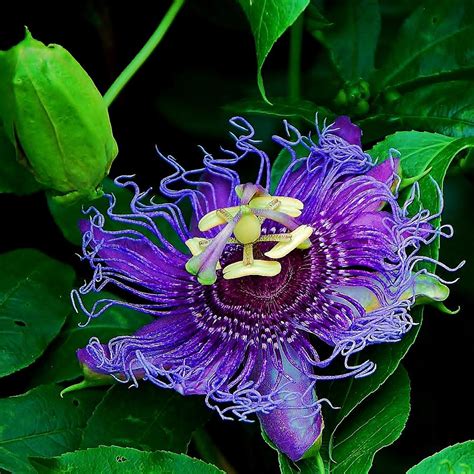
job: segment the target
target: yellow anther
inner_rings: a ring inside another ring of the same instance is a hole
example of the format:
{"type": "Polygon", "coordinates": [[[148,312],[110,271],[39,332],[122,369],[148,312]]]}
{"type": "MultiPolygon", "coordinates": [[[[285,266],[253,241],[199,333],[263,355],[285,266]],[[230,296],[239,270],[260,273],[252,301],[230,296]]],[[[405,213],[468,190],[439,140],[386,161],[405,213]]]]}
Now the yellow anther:
{"type": "Polygon", "coordinates": [[[302,225],[298,227],[298,228],[291,232],[291,240],[277,243],[271,250],[265,253],[266,256],[272,258],[277,259],[281,258],[285,256],[302,244],[310,237],[314,229],[311,227],[306,225],[302,225]]]}
{"type": "Polygon", "coordinates": [[[260,276],[271,277],[279,274],[281,270],[281,266],[279,262],[275,261],[255,260],[251,265],[247,265],[242,261],[231,264],[227,266],[223,269],[223,275],[224,279],[233,279],[248,276],[260,276]]]}
{"type": "Polygon", "coordinates": [[[242,216],[237,223],[233,231],[236,238],[240,243],[245,244],[249,244],[255,242],[260,237],[261,233],[261,224],[259,219],[253,214],[249,213],[242,216]]]}
{"type": "Polygon", "coordinates": [[[225,224],[232,220],[239,211],[241,206],[235,206],[227,208],[215,210],[208,213],[199,221],[198,227],[201,232],[207,231],[208,230],[219,225],[225,224]]]}
{"type": "Polygon", "coordinates": [[[254,198],[248,203],[251,208],[262,209],[266,209],[270,208],[275,209],[292,217],[297,217],[301,215],[301,211],[303,208],[304,204],[297,199],[289,197],[279,196],[263,196],[254,198]],[[277,206],[274,204],[275,200],[278,204],[277,206]]]}

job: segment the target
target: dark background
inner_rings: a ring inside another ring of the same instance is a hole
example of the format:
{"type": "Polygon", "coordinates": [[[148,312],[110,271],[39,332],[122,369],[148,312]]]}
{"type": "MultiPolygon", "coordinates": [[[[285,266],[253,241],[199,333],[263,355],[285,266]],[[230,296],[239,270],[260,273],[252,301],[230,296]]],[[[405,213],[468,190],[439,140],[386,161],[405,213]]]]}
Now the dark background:
{"type": "MultiPolygon", "coordinates": [[[[187,168],[199,167],[201,154],[196,145],[203,144],[209,151],[218,153],[218,146],[228,143],[225,105],[239,99],[258,96],[256,86],[256,64],[253,40],[245,18],[234,0],[194,1],[188,2],[165,38],[150,59],[126,87],[110,108],[111,120],[120,151],[111,171],[111,176],[135,173],[140,185],[157,187],[159,181],[168,171],[156,157],[155,144],[166,154],[172,154],[187,168]]],[[[473,421],[473,333],[474,285],[472,231],[473,177],[455,173],[446,180],[446,206],[443,221],[454,225],[456,233],[454,239],[441,243],[442,261],[454,266],[462,259],[469,261],[459,273],[461,281],[452,287],[452,294],[447,303],[450,308],[462,307],[461,312],[456,316],[445,315],[427,307],[423,327],[416,343],[403,362],[410,375],[412,388],[412,411],[405,431],[396,443],[376,456],[373,473],[400,473],[425,457],[451,444],[474,438],[473,421]]],[[[3,12],[0,21],[0,49],[6,49],[23,39],[23,25],[27,25],[35,38],[47,43],[58,43],[68,49],[89,73],[102,94],[154,31],[169,2],[155,1],[116,2],[100,0],[91,0],[83,2],[17,2],[9,13],[3,12]]],[[[82,270],[74,253],[79,250],[66,242],[50,217],[44,196],[39,194],[23,198],[1,195],[2,231],[0,246],[2,251],[20,247],[35,247],[82,270]]],[[[261,441],[257,424],[247,425],[212,420],[210,432],[228,460],[239,472],[277,472],[276,455],[261,441]]],[[[314,69],[327,68],[329,78],[331,67],[323,50],[312,38],[305,36],[303,54],[303,97],[318,98],[321,88],[337,89],[337,84],[314,81],[314,69]]],[[[263,70],[269,96],[285,94],[288,42],[285,36],[273,50],[263,70]]],[[[282,130],[279,122],[256,116],[253,120],[261,138],[282,130]]],[[[383,2],[390,27],[395,28],[403,18],[403,8],[391,13],[388,2],[383,2]]],[[[277,150],[268,144],[269,154],[277,150]]]]}

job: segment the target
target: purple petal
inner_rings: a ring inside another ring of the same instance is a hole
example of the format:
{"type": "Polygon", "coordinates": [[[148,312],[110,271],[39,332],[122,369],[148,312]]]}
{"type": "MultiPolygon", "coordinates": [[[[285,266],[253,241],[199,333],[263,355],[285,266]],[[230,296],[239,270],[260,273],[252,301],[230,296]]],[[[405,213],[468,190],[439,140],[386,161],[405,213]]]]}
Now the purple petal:
{"type": "MultiPolygon", "coordinates": [[[[112,232],[104,230],[87,222],[89,233],[85,244],[92,250],[88,258],[96,264],[100,263],[114,270],[131,281],[155,290],[173,282],[176,278],[188,276],[183,268],[186,256],[182,254],[182,265],[176,265],[176,260],[171,262],[168,254],[144,236],[130,232],[112,232]]],[[[86,224],[82,221],[80,226],[83,231],[86,224]]]]}
{"type": "MultiPolygon", "coordinates": [[[[263,392],[277,388],[281,390],[280,394],[283,398],[282,404],[267,414],[258,414],[261,425],[265,432],[278,449],[294,461],[300,460],[305,454],[320,438],[323,427],[323,421],[321,413],[313,387],[315,381],[290,363],[286,356],[282,353],[283,376],[271,362],[267,367],[267,376],[261,388],[263,392]]],[[[292,351],[290,347],[287,347],[287,351],[292,351]]],[[[295,354],[296,360],[301,359],[295,354]]]]}
{"type": "Polygon", "coordinates": [[[360,128],[357,125],[353,124],[348,116],[339,116],[335,121],[331,129],[331,133],[338,136],[343,139],[350,144],[356,145],[361,147],[361,137],[362,133],[360,128]]]}

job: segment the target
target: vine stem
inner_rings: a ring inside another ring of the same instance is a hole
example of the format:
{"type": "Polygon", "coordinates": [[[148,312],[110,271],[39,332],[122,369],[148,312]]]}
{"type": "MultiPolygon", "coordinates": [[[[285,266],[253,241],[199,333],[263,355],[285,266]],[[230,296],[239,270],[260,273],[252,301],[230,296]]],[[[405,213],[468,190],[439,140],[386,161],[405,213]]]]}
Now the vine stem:
{"type": "Polygon", "coordinates": [[[185,0],[174,0],[167,12],[152,35],[143,47],[112,84],[104,95],[104,100],[108,108],[124,87],[152,53],[157,46],[161,41],[185,2],[185,0]]]}
{"type": "Polygon", "coordinates": [[[304,14],[302,13],[299,18],[295,21],[290,30],[290,45],[288,69],[288,96],[290,100],[295,101],[299,100],[301,96],[301,60],[302,44],[304,20],[304,14]]]}

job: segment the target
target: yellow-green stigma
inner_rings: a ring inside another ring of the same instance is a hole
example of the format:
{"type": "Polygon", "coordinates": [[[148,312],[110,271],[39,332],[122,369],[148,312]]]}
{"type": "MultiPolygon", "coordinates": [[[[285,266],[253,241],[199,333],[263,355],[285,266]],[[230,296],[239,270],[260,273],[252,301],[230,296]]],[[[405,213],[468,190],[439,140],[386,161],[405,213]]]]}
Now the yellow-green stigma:
{"type": "Polygon", "coordinates": [[[241,245],[243,249],[243,256],[241,261],[235,262],[224,267],[222,273],[224,279],[233,279],[248,276],[262,276],[271,277],[279,274],[281,270],[281,264],[274,260],[282,258],[295,249],[308,249],[311,245],[309,238],[313,232],[312,227],[305,225],[298,225],[293,218],[300,216],[303,208],[303,203],[295,198],[280,196],[271,196],[261,187],[251,184],[236,186],[236,192],[241,200],[241,205],[214,210],[205,215],[199,222],[198,227],[200,231],[204,232],[218,226],[226,225],[215,238],[209,239],[197,237],[187,240],[186,244],[193,255],[187,263],[186,268],[189,273],[196,275],[201,284],[206,285],[213,284],[217,278],[216,270],[220,269],[219,259],[226,245],[231,244],[241,245]],[[267,218],[283,225],[291,231],[279,234],[262,234],[262,224],[267,218]],[[254,245],[262,242],[276,242],[275,246],[264,254],[273,260],[254,259],[254,245]]]}

